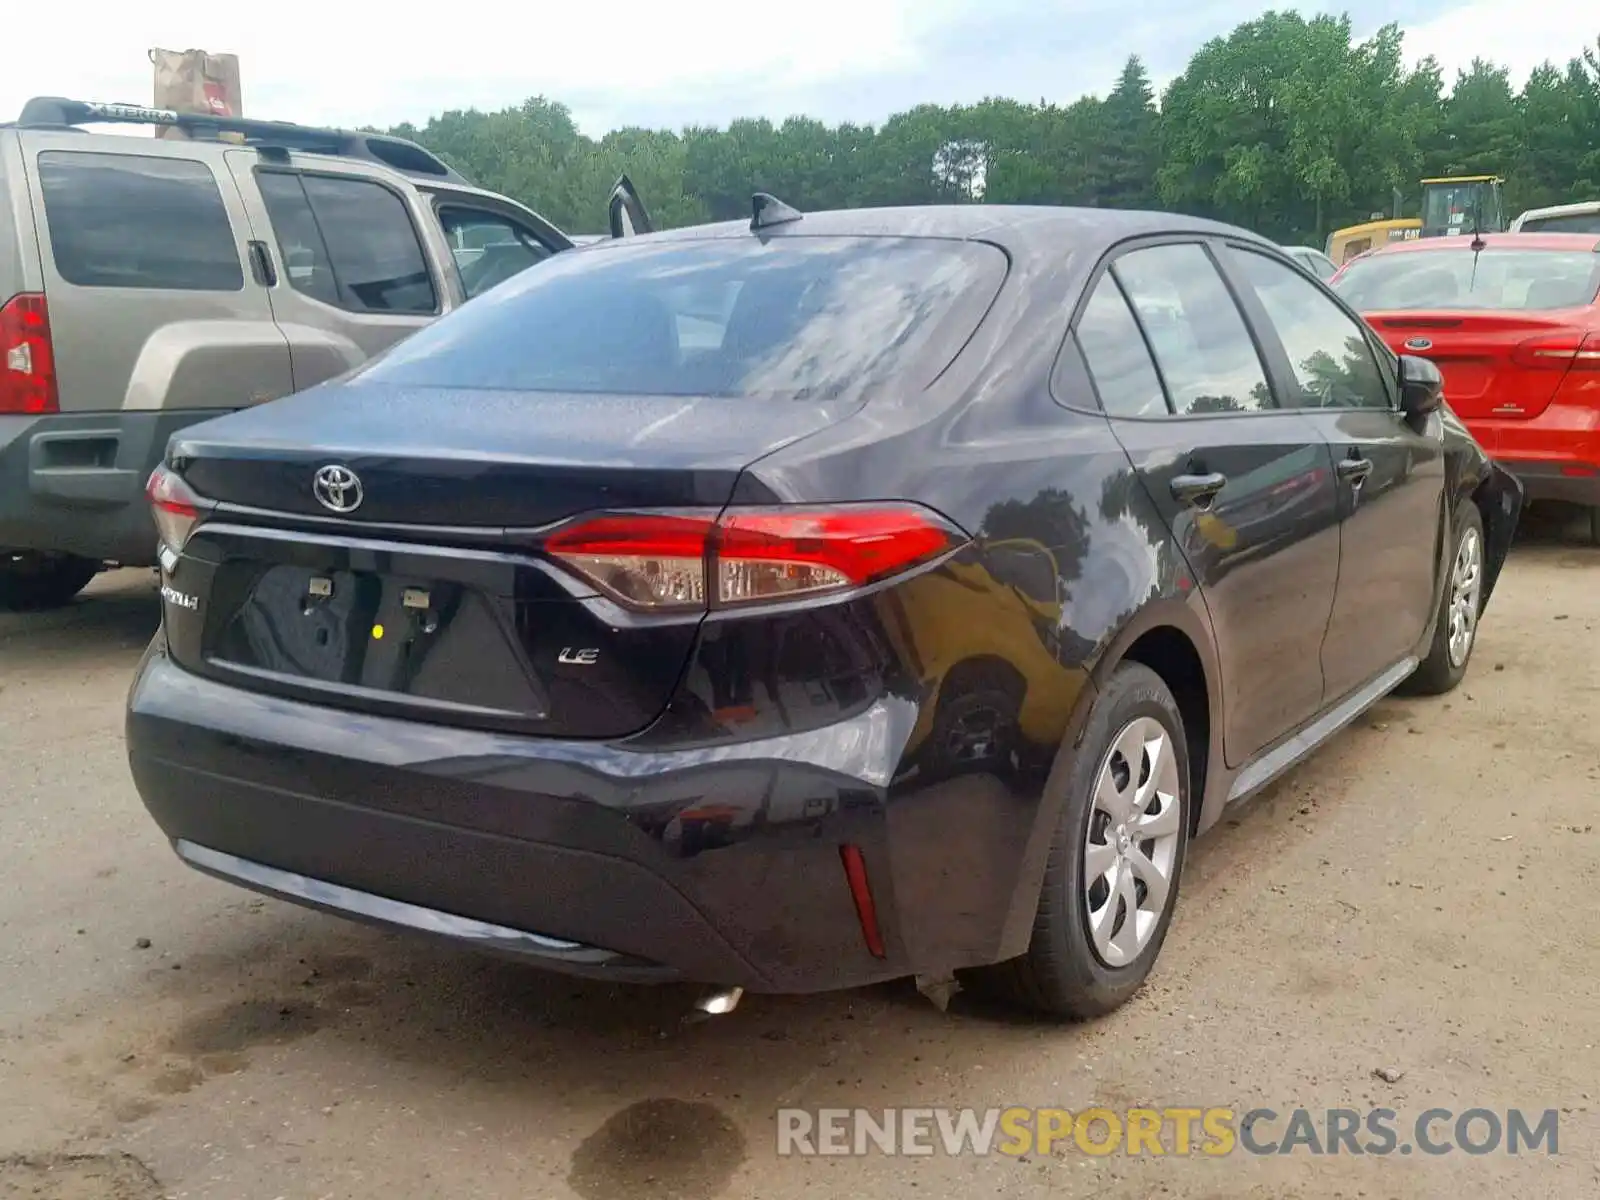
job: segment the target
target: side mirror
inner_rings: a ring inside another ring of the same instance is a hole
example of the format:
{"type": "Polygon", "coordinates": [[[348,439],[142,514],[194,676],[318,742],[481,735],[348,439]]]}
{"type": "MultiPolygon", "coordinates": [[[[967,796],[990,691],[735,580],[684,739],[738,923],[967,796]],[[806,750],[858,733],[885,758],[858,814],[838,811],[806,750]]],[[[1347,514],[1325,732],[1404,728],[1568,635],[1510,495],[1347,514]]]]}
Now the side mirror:
{"type": "Polygon", "coordinates": [[[1400,411],[1407,416],[1426,415],[1439,409],[1443,402],[1443,378],[1437,366],[1431,360],[1411,355],[1399,355],[1400,411]]]}
{"type": "Polygon", "coordinates": [[[646,210],[628,177],[623,174],[614,186],[608,204],[608,213],[611,238],[620,238],[651,232],[653,227],[646,210]]]}

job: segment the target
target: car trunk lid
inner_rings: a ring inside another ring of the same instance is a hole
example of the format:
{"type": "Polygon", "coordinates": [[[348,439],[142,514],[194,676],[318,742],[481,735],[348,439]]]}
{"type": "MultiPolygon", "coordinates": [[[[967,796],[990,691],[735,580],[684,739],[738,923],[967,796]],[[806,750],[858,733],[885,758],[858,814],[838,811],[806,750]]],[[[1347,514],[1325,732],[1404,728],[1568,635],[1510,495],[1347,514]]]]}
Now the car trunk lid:
{"type": "Polygon", "coordinates": [[[350,386],[307,392],[261,412],[242,412],[183,431],[167,459],[194,491],[216,506],[188,537],[181,559],[164,579],[169,643],[178,662],[246,688],[324,704],[440,723],[563,737],[617,737],[642,729],[663,710],[689,657],[703,610],[632,613],[540,552],[541,531],[583,512],[637,508],[720,508],[728,502],[743,466],[848,414],[852,406],[728,399],[575,397],[505,393],[464,397],[430,389],[350,386]],[[332,464],[360,482],[360,502],[347,512],[332,512],[313,484],[319,469],[332,464]]]}
{"type": "Polygon", "coordinates": [[[744,465],[848,415],[859,404],[716,398],[539,394],[357,384],[317,388],[263,408],[242,411],[183,430],[169,448],[169,458],[198,493],[222,504],[361,527],[398,526],[486,531],[539,527],[594,508],[721,505],[744,465]],[[355,473],[362,495],[355,507],[340,512],[317,495],[316,472],[329,464],[355,473]]]}
{"type": "Polygon", "coordinates": [[[1546,411],[1579,353],[1594,349],[1593,342],[1585,346],[1584,310],[1558,310],[1527,313],[1451,311],[1367,313],[1366,318],[1394,352],[1432,359],[1444,377],[1446,400],[1463,419],[1531,420],[1546,411]]]}

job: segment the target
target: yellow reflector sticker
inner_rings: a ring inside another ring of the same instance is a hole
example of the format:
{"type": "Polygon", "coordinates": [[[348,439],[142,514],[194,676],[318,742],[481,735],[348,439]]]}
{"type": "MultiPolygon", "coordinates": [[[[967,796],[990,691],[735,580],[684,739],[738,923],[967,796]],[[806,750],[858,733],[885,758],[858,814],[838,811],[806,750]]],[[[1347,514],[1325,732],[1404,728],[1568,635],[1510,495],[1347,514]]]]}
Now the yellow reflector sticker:
{"type": "Polygon", "coordinates": [[[379,624],[375,624],[372,628],[372,636],[374,640],[381,640],[384,636],[385,631],[383,625],[379,624]]]}

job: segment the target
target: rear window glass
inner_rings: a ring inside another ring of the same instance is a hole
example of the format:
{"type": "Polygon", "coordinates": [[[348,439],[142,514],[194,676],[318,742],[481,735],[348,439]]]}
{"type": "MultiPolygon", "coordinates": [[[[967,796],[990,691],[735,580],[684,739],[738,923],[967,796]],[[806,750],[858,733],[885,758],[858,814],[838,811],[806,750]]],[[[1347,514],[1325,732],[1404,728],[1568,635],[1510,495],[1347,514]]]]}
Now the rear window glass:
{"type": "Polygon", "coordinates": [[[286,264],[290,287],[320,301],[354,311],[427,315],[438,310],[435,290],[421,246],[403,200],[385,185],[367,180],[269,171],[257,173],[257,180],[286,264]]]}
{"type": "Polygon", "coordinates": [[[1581,250],[1557,250],[1492,246],[1475,255],[1464,241],[1448,250],[1378,254],[1351,263],[1333,286],[1350,305],[1361,311],[1398,311],[1440,309],[1537,310],[1582,306],[1593,302],[1600,287],[1600,254],[1581,250]]]}
{"type": "Polygon", "coordinates": [[[763,242],[754,237],[609,245],[595,252],[555,256],[468,303],[373,362],[358,378],[406,385],[611,394],[832,398],[894,378],[919,386],[931,381],[971,333],[1006,273],[1006,256],[992,245],[942,240],[788,236],[763,242]]]}
{"type": "Polygon", "coordinates": [[[1600,210],[1592,212],[1566,214],[1532,218],[1525,221],[1519,229],[1523,232],[1550,232],[1592,234],[1600,234],[1600,210]]]}
{"type": "Polygon", "coordinates": [[[48,151],[38,154],[38,171],[50,241],[57,270],[64,281],[78,286],[178,290],[238,291],[243,288],[243,271],[231,224],[211,170],[202,162],[153,156],[48,151]]]}

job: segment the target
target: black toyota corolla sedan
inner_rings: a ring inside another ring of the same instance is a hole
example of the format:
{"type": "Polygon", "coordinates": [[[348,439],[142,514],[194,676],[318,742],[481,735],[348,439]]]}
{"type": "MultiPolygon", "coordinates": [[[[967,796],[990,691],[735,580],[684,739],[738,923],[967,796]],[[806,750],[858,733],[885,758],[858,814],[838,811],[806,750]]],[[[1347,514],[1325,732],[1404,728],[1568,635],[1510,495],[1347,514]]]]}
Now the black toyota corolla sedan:
{"type": "Polygon", "coordinates": [[[130,690],[127,743],[139,793],[184,862],[207,873],[290,900],[603,978],[801,993],[908,975],[968,978],[1051,1015],[1090,1017],[1120,1005],[1149,973],[1169,926],[1189,840],[1395,688],[1443,693],[1463,677],[1523,499],[1448,410],[1431,363],[1393,354],[1323,285],[1255,235],[1186,217],[1098,210],[979,207],[800,213],[758,199],[752,221],[616,238],[526,271],[340,381],[181,431],[149,486],[162,541],[164,623],[130,690]]]}

